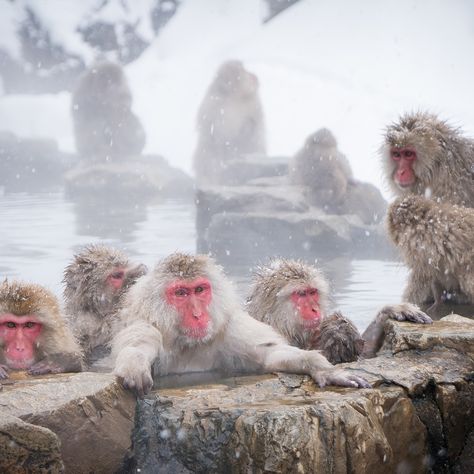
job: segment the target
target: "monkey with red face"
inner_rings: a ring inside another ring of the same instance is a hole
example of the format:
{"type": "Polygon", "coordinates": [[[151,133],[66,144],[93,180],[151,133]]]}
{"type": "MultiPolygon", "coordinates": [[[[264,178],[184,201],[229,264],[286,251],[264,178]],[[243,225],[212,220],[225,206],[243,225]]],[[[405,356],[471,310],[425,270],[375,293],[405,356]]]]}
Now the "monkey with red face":
{"type": "Polygon", "coordinates": [[[38,285],[22,283],[16,281],[10,282],[5,280],[0,286],[0,379],[8,378],[10,370],[26,370],[29,374],[36,375],[51,373],[70,372],[77,372],[82,370],[82,357],[80,349],[68,328],[60,312],[58,303],[54,295],[44,288],[38,285]]]}
{"type": "Polygon", "coordinates": [[[281,371],[310,374],[320,386],[331,384],[354,387],[369,387],[368,383],[362,378],[334,368],[318,351],[306,351],[289,345],[287,341],[271,327],[251,317],[241,308],[234,290],[221,269],[210,257],[202,255],[195,256],[176,253],[161,261],[152,272],[142,278],[130,289],[119,315],[122,328],[115,338],[111,349],[116,358],[114,372],[126,387],[133,389],[141,396],[151,389],[153,383],[151,369],[154,363],[157,375],[215,370],[260,371],[281,371]]]}
{"type": "Polygon", "coordinates": [[[418,112],[402,116],[399,121],[390,125],[387,129],[384,142],[381,151],[387,180],[395,195],[400,196],[414,194],[432,198],[447,203],[470,207],[474,207],[474,141],[466,137],[457,129],[450,126],[433,114],[418,112]]]}
{"type": "Polygon", "coordinates": [[[452,311],[455,304],[473,304],[472,290],[468,289],[471,280],[466,263],[469,259],[469,249],[474,245],[468,223],[474,220],[474,141],[462,135],[461,131],[452,127],[431,113],[419,113],[402,115],[399,121],[390,125],[387,129],[382,150],[386,176],[394,193],[400,197],[388,209],[388,234],[399,248],[411,273],[403,296],[407,301],[426,306],[426,311],[438,317],[452,311]]]}
{"type": "Polygon", "coordinates": [[[331,363],[356,361],[359,356],[372,357],[382,345],[384,333],[384,324],[387,319],[405,320],[425,324],[433,321],[413,304],[408,304],[387,306],[381,310],[362,337],[353,323],[338,312],[328,315],[329,301],[329,285],[323,273],[318,269],[301,261],[282,259],[274,259],[266,266],[260,267],[254,275],[253,284],[247,305],[249,315],[272,326],[285,337],[292,345],[305,349],[319,349],[331,363]]]}
{"type": "Polygon", "coordinates": [[[101,245],[90,245],[74,257],[73,261],[66,268],[64,274],[64,294],[66,314],[75,334],[85,353],[86,360],[90,364],[107,356],[110,351],[109,345],[113,336],[113,321],[120,307],[123,296],[139,277],[143,276],[147,270],[145,265],[131,263],[126,255],[118,250],[101,245]]]}

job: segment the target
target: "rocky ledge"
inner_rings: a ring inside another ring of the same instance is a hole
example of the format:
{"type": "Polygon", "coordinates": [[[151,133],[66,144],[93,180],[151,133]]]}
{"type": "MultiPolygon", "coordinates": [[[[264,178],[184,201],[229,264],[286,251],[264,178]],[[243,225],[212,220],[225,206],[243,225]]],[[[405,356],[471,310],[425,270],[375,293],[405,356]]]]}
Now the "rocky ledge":
{"type": "Polygon", "coordinates": [[[160,389],[144,400],[139,401],[133,438],[134,450],[134,472],[148,473],[171,472],[179,473],[244,472],[344,473],[391,472],[395,473],[446,472],[474,472],[474,321],[456,316],[450,316],[430,326],[417,326],[407,323],[387,323],[387,342],[378,358],[345,365],[347,369],[364,376],[373,384],[373,389],[358,390],[330,387],[319,389],[306,377],[290,375],[230,378],[203,385],[160,389]]]}
{"type": "Polygon", "coordinates": [[[198,241],[197,246],[200,253],[212,252],[220,261],[234,261],[237,254],[239,261],[247,257],[252,263],[257,252],[260,258],[274,255],[287,254],[289,247],[294,258],[337,257],[344,255],[360,258],[386,258],[395,256],[394,248],[387,238],[382,220],[385,214],[386,203],[378,190],[369,183],[351,182],[345,201],[335,209],[325,209],[308,204],[303,187],[288,184],[288,176],[271,176],[259,178],[237,186],[213,186],[198,190],[196,197],[197,212],[196,216],[198,241]]]}
{"type": "Polygon", "coordinates": [[[119,386],[112,375],[92,373],[68,374],[40,377],[28,377],[21,373],[16,373],[1,385],[0,398],[0,472],[13,473],[112,473],[120,469],[130,446],[131,431],[133,426],[135,403],[134,397],[119,386]]]}
{"type": "Polygon", "coordinates": [[[377,358],[344,365],[346,369],[365,376],[374,388],[360,390],[332,387],[318,388],[308,377],[286,374],[234,377],[224,377],[214,374],[193,374],[158,379],[156,390],[135,405],[135,399],[116,384],[112,375],[89,373],[32,378],[19,373],[0,387],[0,462],[0,472],[65,472],[218,473],[223,472],[286,473],[363,473],[372,472],[403,473],[474,473],[474,320],[452,315],[427,326],[388,322],[386,341],[377,358]]]}

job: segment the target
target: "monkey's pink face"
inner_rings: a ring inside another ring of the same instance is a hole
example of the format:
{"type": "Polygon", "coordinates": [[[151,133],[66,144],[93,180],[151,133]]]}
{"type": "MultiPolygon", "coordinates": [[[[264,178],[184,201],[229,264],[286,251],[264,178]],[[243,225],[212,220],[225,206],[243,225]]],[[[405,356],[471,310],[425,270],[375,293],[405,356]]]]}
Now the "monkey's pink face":
{"type": "Polygon", "coordinates": [[[413,166],[417,158],[416,150],[411,147],[392,147],[390,151],[390,157],[394,165],[393,179],[398,186],[405,188],[412,186],[416,180],[416,175],[414,171],[413,166]]]}
{"type": "Polygon", "coordinates": [[[42,329],[42,325],[39,320],[35,315],[16,316],[10,313],[0,314],[0,340],[3,344],[4,348],[4,356],[7,366],[12,369],[28,369],[35,361],[35,349],[37,341],[42,329]]]}
{"type": "Polygon", "coordinates": [[[208,334],[211,320],[208,309],[212,299],[212,291],[210,281],[203,277],[192,280],[177,280],[173,282],[166,288],[165,293],[167,303],[174,307],[177,311],[181,318],[180,324],[180,328],[186,336],[197,340],[205,338],[208,334]]]}
{"type": "Polygon", "coordinates": [[[107,276],[106,280],[106,284],[111,288],[114,290],[120,290],[122,287],[124,283],[126,275],[125,269],[121,267],[115,267],[111,273],[107,276]]]}
{"type": "Polygon", "coordinates": [[[319,305],[319,294],[317,289],[312,287],[306,287],[293,292],[291,295],[291,300],[300,317],[300,321],[303,327],[307,329],[313,329],[319,326],[321,318],[321,313],[319,305]]]}

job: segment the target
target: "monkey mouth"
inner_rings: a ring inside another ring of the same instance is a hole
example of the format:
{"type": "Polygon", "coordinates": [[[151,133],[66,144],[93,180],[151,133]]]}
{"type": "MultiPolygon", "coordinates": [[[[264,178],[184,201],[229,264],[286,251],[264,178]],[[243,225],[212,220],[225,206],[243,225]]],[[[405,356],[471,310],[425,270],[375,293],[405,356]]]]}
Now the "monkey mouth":
{"type": "Polygon", "coordinates": [[[13,359],[5,358],[7,366],[11,369],[16,370],[25,370],[29,368],[33,365],[34,361],[34,358],[24,359],[13,359]]]}
{"type": "Polygon", "coordinates": [[[194,328],[192,329],[187,329],[185,332],[185,336],[190,339],[195,340],[201,340],[205,339],[209,336],[209,332],[208,328],[194,328]]]}
{"type": "Polygon", "coordinates": [[[313,318],[315,319],[311,319],[303,320],[302,323],[303,328],[307,330],[310,330],[318,328],[320,324],[320,319],[318,318],[313,318]]]}

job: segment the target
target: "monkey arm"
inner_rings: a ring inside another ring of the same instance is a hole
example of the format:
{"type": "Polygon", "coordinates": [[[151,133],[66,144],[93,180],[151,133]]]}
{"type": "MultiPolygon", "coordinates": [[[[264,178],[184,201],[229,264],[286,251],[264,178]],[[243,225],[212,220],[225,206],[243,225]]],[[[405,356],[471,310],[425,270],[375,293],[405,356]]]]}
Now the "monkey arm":
{"type": "Polygon", "coordinates": [[[292,346],[270,326],[252,318],[246,313],[240,313],[237,318],[233,318],[228,333],[233,335],[234,340],[230,342],[229,347],[245,347],[248,357],[255,361],[268,372],[279,371],[310,375],[321,388],[330,384],[353,387],[371,387],[365,379],[335,368],[319,351],[308,351],[292,346]]]}
{"type": "Polygon", "coordinates": [[[430,324],[434,321],[422,311],[416,305],[409,303],[401,303],[403,304],[384,306],[378,313],[374,319],[369,325],[362,336],[364,340],[364,349],[361,357],[368,358],[374,357],[381,347],[385,336],[385,324],[388,319],[393,319],[399,321],[407,321],[419,324],[430,324]]]}
{"type": "Polygon", "coordinates": [[[155,327],[143,320],[137,320],[124,328],[117,334],[113,342],[112,351],[116,358],[115,363],[114,373],[121,381],[124,387],[134,390],[140,398],[150,390],[153,384],[153,380],[151,372],[152,364],[159,354],[163,349],[162,335],[155,327]]]}

